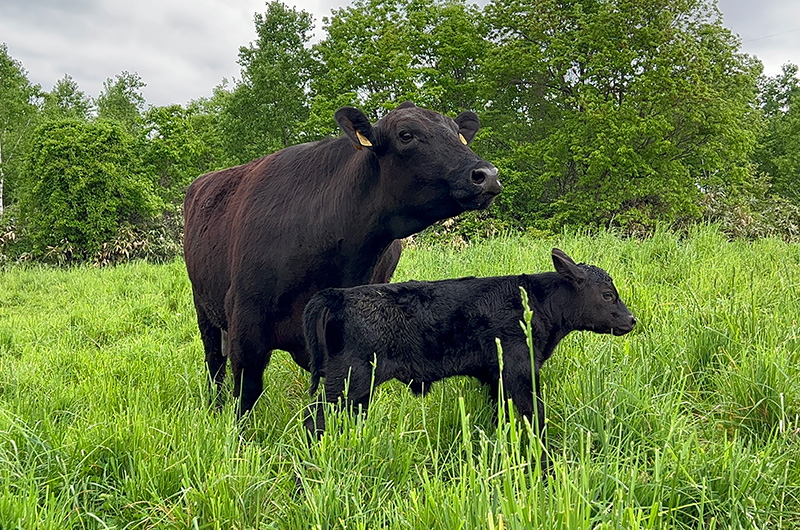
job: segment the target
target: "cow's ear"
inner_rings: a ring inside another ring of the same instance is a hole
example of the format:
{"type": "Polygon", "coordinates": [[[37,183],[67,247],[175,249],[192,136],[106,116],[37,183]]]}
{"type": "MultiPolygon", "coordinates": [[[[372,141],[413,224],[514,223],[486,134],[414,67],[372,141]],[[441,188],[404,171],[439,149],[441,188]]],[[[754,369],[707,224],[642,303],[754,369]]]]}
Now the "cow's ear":
{"type": "Polygon", "coordinates": [[[553,247],[552,252],[552,257],[555,268],[558,273],[566,278],[570,281],[577,287],[582,287],[586,280],[586,273],[576,265],[574,261],[565,253],[561,250],[553,247]]]}
{"type": "Polygon", "coordinates": [[[342,107],[335,112],[335,119],[340,127],[354,143],[357,149],[364,147],[372,148],[374,139],[373,129],[368,119],[363,112],[358,109],[351,107],[342,107]]]}
{"type": "Polygon", "coordinates": [[[469,111],[465,111],[455,118],[455,121],[459,127],[459,136],[462,142],[467,145],[473,140],[480,127],[480,123],[477,115],[473,112],[469,111]]]}

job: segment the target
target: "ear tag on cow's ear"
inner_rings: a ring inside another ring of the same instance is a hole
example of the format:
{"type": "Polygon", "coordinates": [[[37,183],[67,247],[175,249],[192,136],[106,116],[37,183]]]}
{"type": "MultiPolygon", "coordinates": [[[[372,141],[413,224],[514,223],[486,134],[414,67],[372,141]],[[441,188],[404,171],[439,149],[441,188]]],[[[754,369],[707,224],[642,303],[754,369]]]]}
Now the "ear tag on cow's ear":
{"type": "Polygon", "coordinates": [[[367,147],[371,147],[373,145],[372,144],[363,134],[358,131],[355,132],[355,133],[358,140],[361,146],[367,147]]]}
{"type": "Polygon", "coordinates": [[[463,135],[464,134],[459,133],[459,138],[461,142],[465,145],[468,145],[468,141],[466,139],[463,135]]]}

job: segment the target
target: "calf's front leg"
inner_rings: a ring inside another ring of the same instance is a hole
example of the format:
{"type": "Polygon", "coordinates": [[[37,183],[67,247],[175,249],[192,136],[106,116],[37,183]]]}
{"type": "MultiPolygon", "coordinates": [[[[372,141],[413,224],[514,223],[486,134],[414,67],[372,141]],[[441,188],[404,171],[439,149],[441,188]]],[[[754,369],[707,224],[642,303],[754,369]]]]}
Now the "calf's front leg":
{"type": "Polygon", "coordinates": [[[319,395],[316,402],[310,406],[304,424],[312,438],[320,438],[325,431],[324,403],[338,404],[338,409],[351,410],[358,412],[360,407],[361,413],[366,415],[369,405],[370,393],[372,381],[371,365],[357,362],[351,364],[342,360],[348,357],[342,352],[333,359],[327,359],[325,365],[324,395],[319,395]]]}

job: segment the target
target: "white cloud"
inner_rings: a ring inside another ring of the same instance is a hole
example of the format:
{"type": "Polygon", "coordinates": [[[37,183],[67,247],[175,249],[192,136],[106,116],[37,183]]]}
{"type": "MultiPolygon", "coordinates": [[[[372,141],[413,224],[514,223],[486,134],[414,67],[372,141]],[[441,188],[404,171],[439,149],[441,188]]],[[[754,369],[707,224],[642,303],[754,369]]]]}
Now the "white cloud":
{"type": "Polygon", "coordinates": [[[758,57],[764,65],[764,74],[775,75],[779,73],[782,65],[788,62],[800,65],[800,2],[789,0],[760,0],[756,2],[749,0],[719,0],[719,7],[723,14],[724,25],[739,35],[742,42],[742,51],[758,57]]]}
{"type": "Polygon", "coordinates": [[[32,81],[48,89],[65,74],[71,75],[88,95],[95,96],[101,91],[103,82],[124,71],[137,72],[148,86],[143,91],[148,102],[157,105],[181,103],[211,94],[212,89],[224,79],[238,76],[238,48],[255,39],[253,13],[264,8],[264,1],[250,0],[227,2],[220,0],[139,0],[135,2],[120,2],[112,0],[31,2],[27,3],[0,2],[0,41],[7,43],[10,55],[23,63],[32,81]]]}

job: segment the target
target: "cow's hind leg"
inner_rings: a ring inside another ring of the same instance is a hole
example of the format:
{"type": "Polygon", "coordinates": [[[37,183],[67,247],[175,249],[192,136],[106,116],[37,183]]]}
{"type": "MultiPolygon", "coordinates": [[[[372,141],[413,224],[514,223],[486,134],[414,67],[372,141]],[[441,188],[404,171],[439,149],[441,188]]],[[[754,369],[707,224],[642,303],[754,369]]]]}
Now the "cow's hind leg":
{"type": "Polygon", "coordinates": [[[224,354],[223,340],[224,332],[207,318],[206,314],[202,309],[197,307],[198,325],[205,352],[205,360],[209,376],[208,383],[210,403],[218,408],[223,404],[223,397],[222,388],[226,372],[226,358],[224,354]]]}
{"type": "Polygon", "coordinates": [[[249,320],[240,314],[230,318],[228,332],[230,349],[229,353],[232,374],[234,379],[234,395],[238,400],[237,417],[241,418],[254,407],[263,390],[263,374],[269,362],[271,355],[271,347],[267,342],[262,327],[261,321],[257,319],[249,320]]]}

